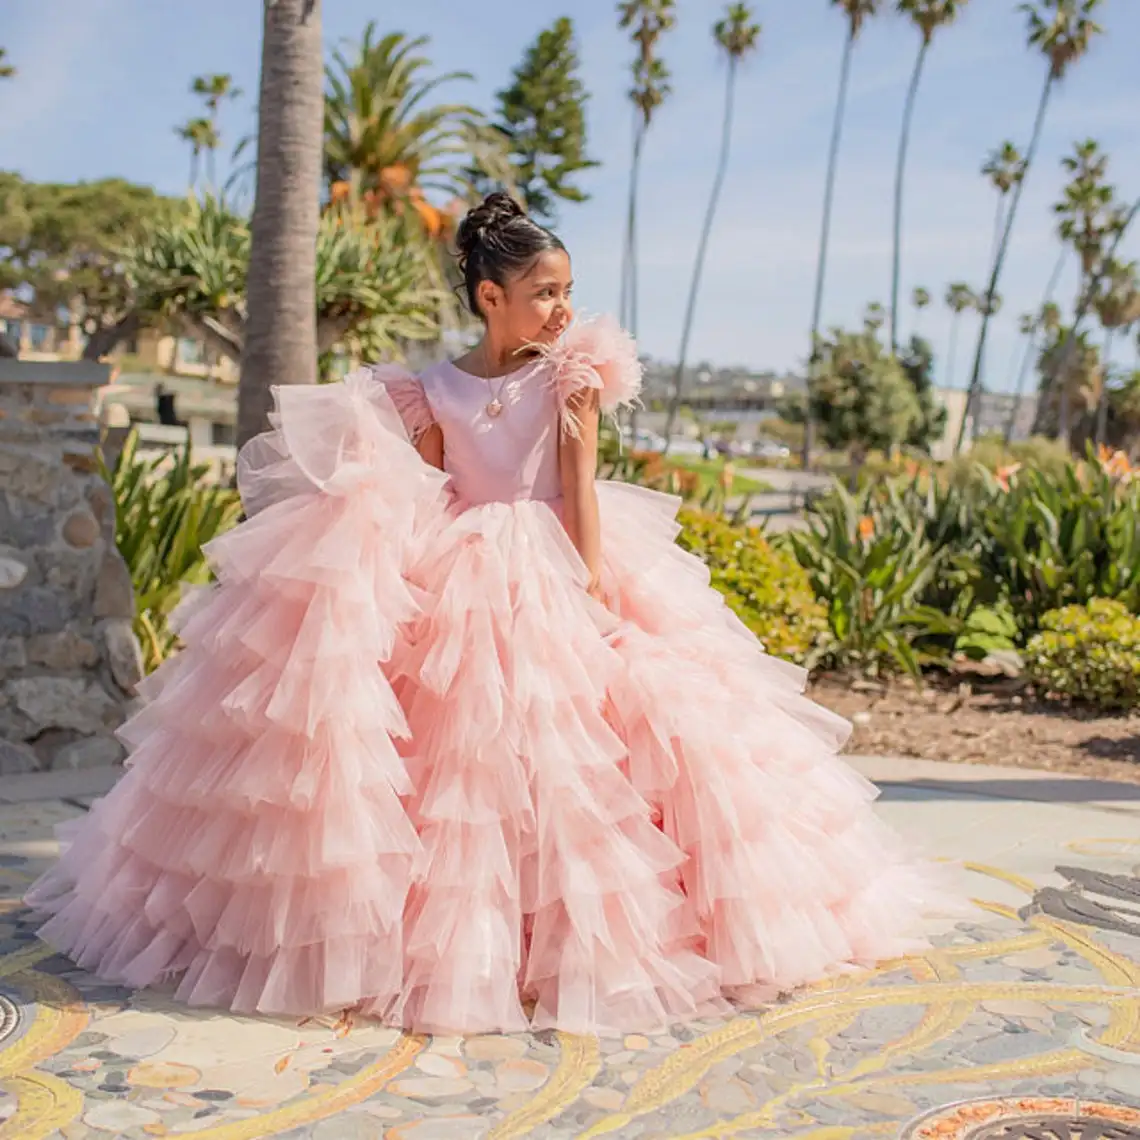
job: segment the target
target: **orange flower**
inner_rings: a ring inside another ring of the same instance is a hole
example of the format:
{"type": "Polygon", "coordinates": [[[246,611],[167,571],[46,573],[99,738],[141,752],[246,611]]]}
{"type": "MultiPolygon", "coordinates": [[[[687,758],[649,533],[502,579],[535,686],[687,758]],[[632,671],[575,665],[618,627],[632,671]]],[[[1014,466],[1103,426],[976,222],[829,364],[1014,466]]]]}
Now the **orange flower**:
{"type": "Polygon", "coordinates": [[[999,487],[1005,492],[1009,491],[1012,480],[1020,470],[1022,465],[1018,462],[998,468],[995,473],[995,477],[999,487]]]}
{"type": "Polygon", "coordinates": [[[864,516],[860,518],[858,525],[858,535],[861,540],[865,542],[871,541],[875,534],[875,525],[872,516],[864,516]]]}

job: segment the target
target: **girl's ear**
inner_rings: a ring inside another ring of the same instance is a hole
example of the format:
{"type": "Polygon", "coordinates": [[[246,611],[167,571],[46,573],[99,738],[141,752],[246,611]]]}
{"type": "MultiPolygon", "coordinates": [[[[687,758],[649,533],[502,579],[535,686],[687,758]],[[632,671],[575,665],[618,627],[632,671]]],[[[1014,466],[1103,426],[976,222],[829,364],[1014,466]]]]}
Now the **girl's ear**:
{"type": "Polygon", "coordinates": [[[487,278],[479,282],[476,292],[480,307],[484,314],[495,311],[501,307],[505,299],[505,293],[501,286],[487,278]]]}

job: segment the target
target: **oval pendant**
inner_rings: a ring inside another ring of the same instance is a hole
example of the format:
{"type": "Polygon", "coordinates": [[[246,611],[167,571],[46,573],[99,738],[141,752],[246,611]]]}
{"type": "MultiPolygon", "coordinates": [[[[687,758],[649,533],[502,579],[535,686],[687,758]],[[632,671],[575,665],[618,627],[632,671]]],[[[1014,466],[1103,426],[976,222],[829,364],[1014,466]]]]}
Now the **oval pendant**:
{"type": "Polygon", "coordinates": [[[486,406],[485,410],[487,415],[492,418],[496,418],[503,412],[503,405],[498,399],[494,399],[486,406]]]}

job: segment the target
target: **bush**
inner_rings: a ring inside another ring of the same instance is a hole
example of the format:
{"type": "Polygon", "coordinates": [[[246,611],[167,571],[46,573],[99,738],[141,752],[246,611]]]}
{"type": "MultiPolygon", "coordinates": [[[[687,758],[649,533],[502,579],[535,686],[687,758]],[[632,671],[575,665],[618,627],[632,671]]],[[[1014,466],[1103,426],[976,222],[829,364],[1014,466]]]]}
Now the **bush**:
{"type": "Polygon", "coordinates": [[[176,638],[168,625],[169,616],[181,598],[183,584],[206,584],[212,577],[201,547],[236,524],[242,510],[236,491],[206,483],[207,465],[193,465],[188,444],[171,459],[165,456],[144,462],[137,454],[137,433],[130,433],[112,471],[103,470],[116,502],[116,543],[130,571],[136,603],[135,631],[141,643],[147,672],[157,668],[176,645],[176,638]]]}
{"type": "Polygon", "coordinates": [[[827,636],[827,612],[815,599],[808,577],[789,552],[773,548],[757,528],[733,525],[715,514],[688,509],[679,514],[683,529],[677,541],[685,549],[701,558],[709,567],[713,586],[724,595],[727,603],[771,654],[805,665],[827,636]]]}
{"type": "Polygon", "coordinates": [[[1047,613],[1042,620],[1042,631],[1029,641],[1025,657],[1028,674],[1042,691],[1052,696],[1093,703],[1105,709],[1124,710],[1140,707],[1140,620],[1118,601],[1107,599],[1094,599],[1085,606],[1073,605],[1047,613]]]}

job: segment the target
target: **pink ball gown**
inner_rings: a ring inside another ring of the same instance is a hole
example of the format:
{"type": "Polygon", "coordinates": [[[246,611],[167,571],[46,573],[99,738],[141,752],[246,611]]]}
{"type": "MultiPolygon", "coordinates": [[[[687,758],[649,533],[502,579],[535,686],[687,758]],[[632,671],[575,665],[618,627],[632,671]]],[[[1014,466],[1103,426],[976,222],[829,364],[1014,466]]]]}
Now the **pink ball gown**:
{"type": "Polygon", "coordinates": [[[179,617],[184,648],[146,681],[146,706],[121,731],[133,754],[122,780],[67,836],[61,860],[30,891],[28,903],[47,914],[41,937],[101,978],[138,988],[176,977],[181,1001],[248,1012],[303,1014],[353,1007],[414,1031],[476,1033],[553,1026],[578,1033],[645,1029],[721,1007],[724,996],[789,989],[849,963],[874,961],[916,948],[922,912],[939,896],[928,868],[910,858],[870,810],[875,789],[837,758],[848,725],[802,696],[805,673],[767,655],[711,588],[705,566],[675,545],[677,500],[628,485],[600,483],[605,606],[586,594],[587,571],[560,524],[559,433],[577,431],[569,398],[589,386],[609,411],[635,398],[641,375],[633,343],[610,321],[582,322],[543,357],[492,383],[443,362],[417,379],[390,365],[360,370],[338,385],[278,388],[274,430],[243,449],[238,476],[249,519],[208,548],[219,582],[189,599],[179,617]],[[445,436],[446,474],[425,465],[412,445],[433,422],[445,436]]]}

